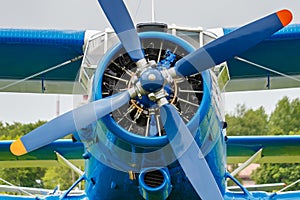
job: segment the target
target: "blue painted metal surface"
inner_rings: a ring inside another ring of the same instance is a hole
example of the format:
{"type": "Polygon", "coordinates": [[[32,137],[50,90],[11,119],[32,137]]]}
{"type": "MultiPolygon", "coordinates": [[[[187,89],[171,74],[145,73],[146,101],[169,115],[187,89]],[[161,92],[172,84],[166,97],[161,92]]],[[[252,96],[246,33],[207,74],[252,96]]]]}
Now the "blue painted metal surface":
{"type": "Polygon", "coordinates": [[[274,200],[272,199],[277,200],[296,200],[300,199],[300,191],[290,191],[292,192],[278,193],[279,194],[275,193],[272,195],[271,196],[272,198],[270,199],[274,200]]]}
{"type": "Polygon", "coordinates": [[[161,60],[158,64],[157,62],[157,68],[160,69],[161,67],[162,66],[168,69],[170,68],[171,63],[173,63],[175,61],[176,57],[177,56],[173,53],[168,49],[167,49],[165,53],[165,59],[161,60]]]}
{"type": "MultiPolygon", "coordinates": [[[[41,197],[43,198],[28,196],[20,196],[4,195],[2,196],[0,195],[1,200],[40,200],[38,199],[47,200],[61,200],[60,197],[60,195],[56,195],[41,197]]],[[[64,200],[89,200],[87,196],[85,195],[78,195],[76,196],[68,196],[63,199],[64,200]]]]}
{"type": "MultiPolygon", "coordinates": [[[[291,24],[283,28],[275,33],[270,37],[265,40],[266,41],[276,40],[281,39],[299,39],[300,37],[300,24],[291,24]]],[[[226,35],[233,31],[237,29],[238,28],[223,28],[223,31],[225,35],[226,35]]]]}
{"type": "MultiPolygon", "coordinates": [[[[132,166],[137,163],[138,158],[135,153],[140,152],[150,152],[167,144],[166,137],[162,137],[156,140],[134,135],[121,129],[111,128],[112,118],[106,117],[104,120],[92,125],[85,130],[79,132],[80,138],[85,139],[85,146],[89,152],[85,153],[86,165],[86,190],[87,196],[69,197],[66,199],[143,199],[139,191],[139,183],[136,177],[138,176],[140,172],[127,170],[123,171],[118,170],[120,164],[127,164],[132,166]],[[123,155],[118,155],[117,148],[131,152],[131,159],[127,163],[117,162],[123,155]]],[[[202,75],[204,82],[204,94],[202,102],[195,116],[187,126],[193,134],[197,143],[205,154],[208,163],[213,173],[219,187],[225,199],[270,199],[270,194],[262,192],[255,192],[251,193],[251,197],[245,194],[225,192],[225,150],[226,146],[220,121],[221,117],[219,114],[219,103],[216,99],[216,89],[213,83],[213,78],[208,71],[204,71],[202,75]]],[[[178,162],[176,161],[167,166],[170,176],[170,182],[172,186],[172,191],[169,197],[171,199],[198,199],[198,196],[187,178],[178,162]]],[[[237,146],[254,150],[262,146],[272,146],[277,149],[281,148],[280,143],[293,144],[298,147],[300,138],[298,136],[293,138],[289,137],[274,138],[264,137],[261,138],[257,137],[229,138],[228,143],[231,146],[237,146]],[[259,145],[255,144],[259,141],[259,145]]],[[[110,53],[98,67],[93,88],[94,93],[94,100],[101,99],[101,90],[102,76],[104,72],[104,68],[115,53],[120,49],[120,44],[108,53],[110,53]]],[[[162,38],[172,40],[188,49],[192,49],[189,45],[175,37],[164,33],[148,33],[140,36],[147,38],[162,38]]],[[[285,194],[274,194],[272,199],[280,199],[297,198],[300,192],[294,192],[285,194]]],[[[7,197],[8,200],[15,199],[25,199],[22,197],[7,197]]],[[[58,196],[52,196],[45,199],[58,199],[58,196]]],[[[243,150],[238,152],[243,154],[243,150]]]]}
{"type": "MultiPolygon", "coordinates": [[[[299,75],[300,73],[299,65],[300,61],[300,57],[298,56],[298,52],[300,48],[300,24],[291,24],[277,32],[269,38],[243,53],[239,56],[248,60],[255,63],[268,67],[274,70],[278,71],[287,75],[299,75]]],[[[240,79],[264,77],[270,76],[273,77],[278,75],[273,73],[250,65],[239,61],[234,59],[227,60],[227,62],[230,73],[231,80],[240,79]]],[[[234,30],[234,28],[226,28],[228,29],[223,29],[225,34],[227,34],[234,30]]]]}
{"type": "Polygon", "coordinates": [[[144,169],[140,174],[138,179],[139,181],[139,190],[142,197],[147,200],[155,199],[160,200],[160,199],[163,200],[168,198],[171,192],[172,188],[172,186],[170,180],[170,176],[169,172],[167,168],[147,168],[149,169],[144,169]],[[147,176],[147,173],[151,173],[153,171],[157,171],[161,175],[163,176],[163,180],[161,184],[160,182],[160,185],[155,186],[145,182],[145,176],[147,176]]]}
{"type": "MultiPolygon", "coordinates": [[[[51,30],[11,29],[0,29],[0,50],[1,54],[0,79],[21,79],[42,71],[61,63],[78,56],[83,55],[83,48],[85,31],[51,30]]],[[[54,80],[69,81],[74,81],[82,61],[80,60],[59,69],[46,73],[41,77],[35,77],[34,79],[54,80]]]]}
{"type": "Polygon", "coordinates": [[[0,29],[0,43],[11,44],[19,44],[44,45],[62,45],[66,46],[71,45],[77,46],[77,50],[82,53],[83,53],[83,48],[82,48],[84,36],[84,31],[68,31],[50,30],[46,30],[24,29],[0,29]]]}
{"type": "MultiPolygon", "coordinates": [[[[207,151],[206,158],[213,172],[219,186],[225,195],[224,198],[227,199],[268,199],[271,195],[264,192],[257,192],[251,193],[251,198],[247,195],[238,193],[225,192],[225,166],[225,154],[226,146],[223,133],[222,132],[219,111],[219,102],[215,98],[212,91],[216,90],[215,86],[212,83],[210,74],[207,72],[203,72],[202,75],[205,83],[204,86],[204,99],[200,107],[194,120],[201,123],[197,125],[189,124],[189,129],[192,130],[195,135],[195,139],[203,151],[207,151]],[[212,140],[214,144],[210,144],[212,140]],[[210,94],[206,96],[205,94],[210,94]]],[[[105,197],[116,198],[124,198],[141,199],[138,193],[138,183],[136,179],[130,180],[129,178],[129,172],[122,172],[102,164],[100,161],[92,156],[87,162],[93,163],[89,168],[88,176],[90,179],[95,178],[96,186],[90,181],[86,191],[92,194],[91,198],[96,198],[96,193],[102,193],[105,197]],[[125,191],[131,191],[129,196],[125,191]],[[103,194],[103,191],[107,192],[103,194]]],[[[181,199],[185,198],[194,199],[198,199],[197,195],[186,177],[179,164],[176,162],[168,166],[171,182],[173,188],[169,198],[172,199],[181,199]]],[[[120,148],[125,148],[131,151],[142,151],[144,143],[139,143],[141,138],[146,140],[145,138],[128,136],[126,131],[119,129],[112,129],[111,125],[105,118],[102,125],[107,127],[103,130],[107,136],[104,143],[109,144],[108,140],[114,144],[118,144],[120,148]],[[124,140],[119,137],[120,132],[124,136],[126,136],[124,140]],[[137,148],[137,143],[139,147],[137,148]]],[[[99,67],[96,76],[96,80],[101,78],[104,71],[101,67],[106,66],[112,55],[109,55],[99,67]]],[[[94,98],[101,98],[101,85],[95,80],[94,91],[96,92],[94,98]]],[[[152,142],[145,142],[144,149],[149,147],[156,142],[150,141],[152,142]]],[[[160,34],[152,33],[148,33],[148,37],[158,36],[160,34]]],[[[112,147],[109,151],[113,154],[116,152],[112,147]]],[[[119,47],[116,47],[111,53],[117,52],[119,47]]],[[[136,159],[133,155],[132,159],[136,159]]],[[[111,158],[107,157],[107,161],[111,158]]],[[[152,138],[146,138],[150,140],[152,138]]],[[[94,152],[93,154],[98,154],[94,152]]]]}
{"type": "MultiPolygon", "coordinates": [[[[134,166],[138,161],[135,152],[147,152],[150,147],[151,151],[162,147],[168,143],[165,136],[159,137],[145,137],[136,135],[131,133],[117,125],[109,115],[102,119],[103,122],[101,130],[94,127],[98,134],[97,138],[104,141],[100,142],[107,145],[111,156],[105,156],[105,153],[99,153],[100,144],[93,144],[96,148],[89,147],[92,157],[88,159],[89,167],[87,173],[88,179],[95,178],[96,185],[89,181],[86,192],[91,193],[91,197],[96,197],[96,194],[102,193],[106,197],[117,198],[122,198],[124,194],[121,187],[131,188],[130,196],[136,199],[139,194],[136,180],[126,180],[126,187],[123,179],[128,179],[128,173],[119,171],[110,167],[106,166],[99,161],[99,156],[106,163],[112,161],[118,161],[117,150],[115,145],[122,149],[132,152],[130,163],[117,162],[119,166],[126,166],[129,172],[129,166],[134,166]],[[108,187],[110,185],[119,186],[113,189],[108,187]],[[107,177],[109,173],[111,178],[107,177]]],[[[205,82],[204,87],[204,95],[200,107],[192,120],[188,123],[188,127],[194,135],[198,144],[204,148],[206,157],[220,189],[224,194],[225,188],[225,168],[219,166],[224,166],[225,162],[224,156],[224,139],[221,135],[221,129],[219,120],[216,114],[214,105],[211,103],[212,87],[210,75],[208,71],[204,71],[202,75],[205,82]],[[215,139],[213,143],[208,141],[211,137],[215,139]]],[[[189,198],[196,199],[197,195],[178,163],[176,162],[169,167],[172,185],[174,186],[170,198],[175,199],[189,198]],[[183,195],[181,191],[185,191],[183,195]]],[[[96,70],[93,88],[94,93],[93,100],[102,99],[101,89],[102,85],[102,78],[105,68],[116,53],[120,50],[121,46],[117,44],[105,57],[101,62],[96,70]]],[[[140,38],[157,38],[172,41],[190,51],[193,51],[192,47],[182,40],[174,36],[164,33],[149,32],[140,34],[140,38]]],[[[118,160],[123,160],[120,156],[118,160]]]]}
{"type": "Polygon", "coordinates": [[[159,71],[159,70],[151,68],[152,69],[148,69],[142,73],[140,79],[139,79],[141,83],[143,89],[150,93],[153,92],[157,92],[163,88],[164,81],[164,77],[162,75],[159,71]]]}

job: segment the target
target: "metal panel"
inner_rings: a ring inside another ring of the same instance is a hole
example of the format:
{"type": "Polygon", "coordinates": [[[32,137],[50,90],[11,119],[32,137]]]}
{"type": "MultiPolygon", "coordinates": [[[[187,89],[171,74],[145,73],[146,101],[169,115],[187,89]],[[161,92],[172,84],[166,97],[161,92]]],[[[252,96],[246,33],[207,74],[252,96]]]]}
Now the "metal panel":
{"type": "MultiPolygon", "coordinates": [[[[0,69],[0,78],[2,82],[0,91],[17,91],[18,87],[22,87],[29,92],[33,92],[30,87],[25,86],[20,83],[15,87],[6,87],[8,83],[6,80],[10,80],[17,81],[44,71],[52,67],[79,56],[83,55],[83,48],[85,31],[70,31],[48,30],[13,29],[0,29],[0,50],[1,54],[0,69]]],[[[81,64],[81,59],[70,63],[53,70],[34,77],[30,79],[31,81],[36,80],[35,84],[42,85],[42,81],[65,82],[63,81],[74,82],[81,64]]],[[[40,86],[37,92],[48,92],[46,87],[44,91],[40,86]]],[[[71,89],[68,93],[72,93],[71,89]]]]}
{"type": "Polygon", "coordinates": [[[300,163],[300,136],[232,136],[228,137],[227,146],[227,159],[228,163],[242,163],[244,162],[260,149],[263,148],[262,157],[257,163],[300,163]]]}
{"type": "MultiPolygon", "coordinates": [[[[300,87],[300,82],[299,78],[300,72],[300,58],[299,54],[300,46],[300,24],[292,24],[274,34],[271,38],[250,49],[241,55],[237,56],[252,62],[293,77],[298,79],[299,81],[294,80],[254,66],[236,59],[232,59],[227,62],[231,80],[227,86],[225,91],[233,91],[254,90],[283,88],[296,87],[300,87]]],[[[234,29],[224,29],[225,35],[234,29]]]]}

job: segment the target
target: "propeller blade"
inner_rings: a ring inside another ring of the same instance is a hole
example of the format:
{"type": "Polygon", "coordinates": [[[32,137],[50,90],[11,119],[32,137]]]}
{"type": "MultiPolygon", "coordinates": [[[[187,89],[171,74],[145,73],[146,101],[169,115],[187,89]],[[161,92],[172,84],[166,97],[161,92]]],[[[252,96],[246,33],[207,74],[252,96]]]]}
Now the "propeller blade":
{"type": "Polygon", "coordinates": [[[194,139],[191,133],[180,116],[172,105],[167,104],[160,107],[161,118],[164,124],[165,129],[170,143],[174,153],[176,156],[182,168],[195,190],[202,199],[222,200],[223,198],[218,186],[210,169],[198,145],[194,139]]]}
{"type": "Polygon", "coordinates": [[[111,25],[118,36],[121,42],[129,55],[133,61],[138,61],[144,58],[144,54],[142,50],[141,49],[141,45],[140,40],[134,26],[133,22],[127,9],[123,1],[124,0],[113,0],[115,1],[107,0],[98,0],[98,1],[104,12],[111,25]]]}
{"type": "Polygon", "coordinates": [[[289,24],[292,19],[292,13],[287,10],[281,10],[244,26],[238,29],[211,42],[186,56],[177,62],[174,67],[175,73],[182,76],[189,76],[208,69],[240,54],[264,40],[268,38],[273,34],[288,24],[289,24]]]}
{"type": "Polygon", "coordinates": [[[49,144],[54,141],[80,129],[85,127],[101,118],[118,108],[127,103],[130,99],[130,95],[128,91],[114,95],[110,97],[89,103],[66,113],[56,118],[41,126],[22,137],[11,144],[10,148],[11,152],[15,155],[22,155],[49,144]]]}

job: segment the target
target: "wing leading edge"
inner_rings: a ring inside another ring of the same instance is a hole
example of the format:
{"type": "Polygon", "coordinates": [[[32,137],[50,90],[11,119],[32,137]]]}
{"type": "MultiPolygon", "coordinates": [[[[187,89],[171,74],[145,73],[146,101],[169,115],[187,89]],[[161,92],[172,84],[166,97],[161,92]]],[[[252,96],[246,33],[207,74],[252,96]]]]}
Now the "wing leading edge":
{"type": "Polygon", "coordinates": [[[229,164],[236,163],[243,163],[258,151],[262,148],[261,157],[257,161],[257,163],[300,163],[300,136],[229,136],[227,142],[227,160],[229,164]]]}
{"type": "MultiPolygon", "coordinates": [[[[258,162],[261,163],[287,163],[300,163],[300,136],[228,136],[227,145],[227,157],[228,163],[240,163],[244,162],[262,148],[262,155],[258,162]]],[[[57,151],[67,159],[73,161],[77,161],[83,166],[83,162],[82,155],[84,151],[83,143],[77,142],[75,143],[71,140],[58,140],[42,148],[22,156],[14,156],[10,151],[10,145],[13,141],[0,141],[0,165],[4,167],[16,167],[47,166],[48,161],[58,165],[56,153],[57,151]]]]}

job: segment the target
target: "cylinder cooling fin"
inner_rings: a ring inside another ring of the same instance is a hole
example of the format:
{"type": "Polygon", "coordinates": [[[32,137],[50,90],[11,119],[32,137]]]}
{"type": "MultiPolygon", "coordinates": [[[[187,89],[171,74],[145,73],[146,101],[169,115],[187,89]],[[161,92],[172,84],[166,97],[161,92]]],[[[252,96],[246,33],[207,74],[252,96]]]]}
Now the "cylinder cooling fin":
{"type": "MultiPolygon", "coordinates": [[[[163,139],[165,135],[165,131],[163,127],[163,123],[160,117],[159,108],[155,102],[151,101],[151,96],[144,95],[131,100],[124,106],[114,111],[111,115],[104,118],[103,121],[111,131],[115,133],[123,139],[128,140],[133,144],[135,140],[149,138],[152,140],[159,138],[163,139]]],[[[100,83],[97,83],[101,93],[100,98],[110,96],[130,88],[136,71],[136,64],[130,58],[121,45],[117,45],[104,60],[101,73],[100,83]]],[[[193,47],[183,40],[175,36],[166,33],[156,32],[146,32],[140,34],[142,46],[145,56],[148,61],[154,61],[158,64],[155,67],[160,70],[167,69],[174,66],[176,62],[193,50],[193,47]]],[[[164,89],[167,93],[167,100],[173,105],[187,124],[191,121],[200,106],[203,96],[203,79],[201,73],[192,76],[176,79],[170,84],[165,85],[164,89]]]]}

